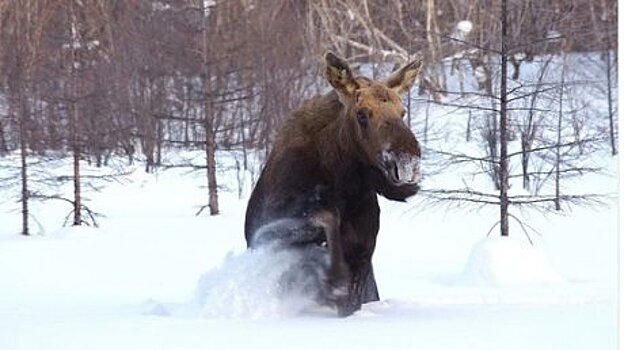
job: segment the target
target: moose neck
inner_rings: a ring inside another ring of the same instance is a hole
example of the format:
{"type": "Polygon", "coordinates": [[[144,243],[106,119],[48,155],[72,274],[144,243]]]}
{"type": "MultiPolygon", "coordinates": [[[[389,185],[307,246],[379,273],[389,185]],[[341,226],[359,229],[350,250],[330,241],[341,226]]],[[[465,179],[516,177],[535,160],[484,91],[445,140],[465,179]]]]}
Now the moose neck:
{"type": "Polygon", "coordinates": [[[353,128],[349,123],[346,116],[347,111],[345,107],[341,107],[341,111],[337,111],[335,119],[319,132],[317,139],[317,146],[320,157],[321,164],[327,174],[331,174],[330,177],[333,184],[353,188],[354,185],[359,188],[365,185],[366,170],[364,165],[362,153],[357,146],[353,128]]]}

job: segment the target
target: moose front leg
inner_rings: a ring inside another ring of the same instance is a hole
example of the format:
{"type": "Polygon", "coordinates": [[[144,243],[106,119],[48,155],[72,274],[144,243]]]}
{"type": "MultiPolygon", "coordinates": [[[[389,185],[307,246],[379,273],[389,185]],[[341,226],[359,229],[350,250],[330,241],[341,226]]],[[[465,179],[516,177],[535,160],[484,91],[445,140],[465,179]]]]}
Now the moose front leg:
{"type": "Polygon", "coordinates": [[[361,309],[362,304],[379,300],[379,295],[372,265],[372,252],[369,254],[364,254],[363,260],[358,260],[362,263],[351,265],[347,265],[345,259],[343,243],[336,231],[327,231],[329,253],[331,261],[328,276],[328,285],[333,287],[331,295],[335,297],[335,302],[339,316],[344,317],[348,316],[361,309]]]}
{"type": "Polygon", "coordinates": [[[350,295],[350,300],[354,304],[358,305],[358,309],[363,304],[370,302],[379,300],[379,295],[373,271],[372,264],[369,262],[360,270],[354,273],[349,295],[350,295]]]}
{"type": "Polygon", "coordinates": [[[327,275],[326,282],[323,293],[328,302],[336,306],[338,310],[339,315],[344,316],[348,315],[343,311],[348,303],[348,288],[350,281],[350,271],[345,261],[340,232],[340,217],[338,211],[334,210],[325,210],[316,213],[313,217],[313,221],[324,229],[326,237],[327,248],[329,257],[329,267],[327,271],[327,275]]]}
{"type": "Polygon", "coordinates": [[[361,309],[361,306],[366,303],[380,300],[371,262],[365,265],[351,270],[351,279],[348,288],[348,294],[344,301],[343,305],[339,309],[339,314],[342,316],[348,316],[361,309]]]}
{"type": "Polygon", "coordinates": [[[380,300],[377,286],[371,262],[368,269],[365,272],[365,276],[363,280],[365,281],[363,287],[363,293],[362,304],[368,303],[374,301],[378,301],[380,300]]]}

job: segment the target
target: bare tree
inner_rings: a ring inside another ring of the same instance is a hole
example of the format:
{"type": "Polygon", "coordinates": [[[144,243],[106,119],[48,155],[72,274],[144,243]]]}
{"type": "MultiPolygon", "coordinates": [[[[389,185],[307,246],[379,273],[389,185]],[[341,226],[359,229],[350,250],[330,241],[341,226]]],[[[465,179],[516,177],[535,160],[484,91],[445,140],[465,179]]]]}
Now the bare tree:
{"type": "Polygon", "coordinates": [[[8,71],[9,108],[12,118],[17,121],[21,169],[20,173],[21,183],[21,193],[20,197],[22,220],[22,235],[29,235],[29,201],[30,193],[28,183],[28,143],[33,140],[27,137],[29,129],[32,125],[30,111],[30,101],[33,93],[32,84],[32,77],[39,59],[42,30],[45,26],[45,20],[50,6],[47,1],[28,0],[24,2],[16,1],[0,1],[0,26],[6,34],[3,37],[4,45],[7,49],[1,59],[4,69],[8,71]]]}
{"type": "Polygon", "coordinates": [[[208,19],[209,14],[204,1],[200,1],[200,8],[202,19],[202,24],[201,28],[202,36],[202,73],[204,89],[206,96],[204,104],[204,122],[206,163],[208,196],[208,204],[210,211],[210,215],[215,215],[219,214],[218,194],[216,172],[216,140],[214,126],[214,108],[210,97],[213,93],[212,88],[212,79],[210,67],[208,33],[209,28],[208,19]]]}
{"type": "Polygon", "coordinates": [[[130,164],[137,158],[151,173],[161,164],[167,151],[181,147],[204,152],[206,162],[195,168],[206,173],[207,207],[213,215],[219,212],[218,192],[219,152],[242,152],[242,170],[254,171],[247,161],[251,151],[267,154],[281,119],[308,97],[326,90],[319,73],[321,52],[331,48],[376,75],[413,56],[421,56],[426,66],[418,91],[412,92],[408,101],[410,126],[423,130],[416,113],[420,100],[438,108],[425,110],[424,135],[426,147],[440,139],[435,132],[440,120],[433,117],[442,108],[468,112],[465,131],[467,142],[478,143],[479,154],[464,154],[448,149],[429,150],[427,158],[434,162],[475,165],[475,172],[488,174],[496,194],[443,189],[431,196],[461,197],[472,203],[523,205],[552,205],[555,197],[563,208],[566,201],[579,202],[578,197],[567,197],[563,186],[555,192],[553,183],[591,171],[582,161],[603,143],[617,153],[616,45],[616,4],[613,0],[531,1],[506,0],[507,9],[501,13],[503,1],[456,0],[440,1],[374,0],[356,1],[226,0],[102,1],[0,0],[0,102],[7,101],[0,117],[0,155],[21,152],[20,192],[24,232],[28,232],[28,198],[47,196],[30,188],[38,179],[29,172],[29,159],[51,152],[72,161],[74,190],[72,223],[86,222],[83,195],[85,161],[103,167],[114,154],[127,157],[130,164]],[[580,77],[571,69],[578,65],[570,61],[563,81],[559,80],[558,57],[572,52],[583,53],[595,70],[580,77]],[[504,192],[520,177],[524,188],[531,193],[528,198],[504,192]],[[606,107],[581,99],[576,85],[587,87],[606,107]],[[502,15],[506,16],[506,39],[502,39],[502,15]],[[603,52],[599,63],[595,52],[603,52]]]}
{"type": "Polygon", "coordinates": [[[501,236],[509,236],[509,199],[508,195],[509,181],[509,177],[508,154],[507,150],[508,132],[507,123],[508,125],[507,102],[508,93],[507,86],[507,69],[509,49],[508,48],[508,19],[507,0],[501,0],[501,49],[500,53],[501,63],[500,94],[500,118],[499,143],[500,147],[499,162],[500,190],[500,230],[501,236]]]}
{"type": "MultiPolygon", "coordinates": [[[[473,188],[468,184],[462,189],[427,189],[423,191],[436,201],[444,200],[480,206],[495,205],[500,209],[499,227],[501,236],[509,235],[510,208],[518,206],[539,206],[548,210],[560,210],[563,203],[574,204],[589,204],[599,202],[600,194],[564,194],[560,185],[562,179],[600,170],[583,165],[581,149],[589,153],[606,139],[599,129],[593,129],[580,114],[587,110],[587,106],[572,106],[579,101],[577,88],[592,86],[593,82],[569,78],[564,63],[559,68],[552,64],[555,52],[560,58],[573,49],[574,41],[547,30],[547,26],[534,21],[548,20],[550,15],[541,16],[540,12],[548,9],[524,2],[500,0],[500,12],[495,13],[499,23],[489,25],[499,37],[482,38],[472,49],[483,53],[477,54],[472,51],[462,59],[469,60],[477,81],[478,91],[445,91],[446,96],[458,96],[439,103],[450,108],[469,109],[467,121],[473,126],[476,118],[486,155],[474,155],[439,149],[433,151],[446,158],[442,166],[470,165],[483,170],[472,175],[487,174],[491,178],[497,194],[473,188]],[[531,183],[534,190],[529,194],[510,194],[508,190],[514,178],[522,178],[524,187],[528,190],[531,183]],[[524,22],[528,17],[538,30],[525,35],[524,22]],[[520,74],[520,66],[523,62],[531,66],[531,71],[537,72],[520,74]],[[545,183],[553,184],[555,193],[539,191],[545,183]],[[520,164],[521,173],[515,174],[511,165],[520,164]],[[499,45],[500,49],[485,46],[479,42],[499,45]],[[578,130],[573,136],[565,130],[578,130]],[[474,56],[488,59],[473,61],[474,56]],[[519,146],[517,140],[516,131],[520,134],[519,146]],[[492,65],[490,57],[498,58],[492,65]],[[529,54],[533,55],[529,62],[526,58],[529,54]],[[509,150],[509,144],[513,144],[513,150],[509,150]]],[[[470,46],[470,41],[464,40],[463,45],[470,46]]],[[[459,62],[453,62],[457,67],[461,69],[459,62]]]]}

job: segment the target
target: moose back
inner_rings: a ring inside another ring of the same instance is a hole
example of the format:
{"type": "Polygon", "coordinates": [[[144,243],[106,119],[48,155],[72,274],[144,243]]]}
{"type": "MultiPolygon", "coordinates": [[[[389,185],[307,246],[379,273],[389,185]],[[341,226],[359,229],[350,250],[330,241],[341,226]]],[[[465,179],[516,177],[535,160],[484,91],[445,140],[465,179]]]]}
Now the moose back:
{"type": "Polygon", "coordinates": [[[325,77],[333,88],[332,92],[307,100],[285,120],[276,138],[274,145],[248,203],[245,225],[245,236],[249,249],[271,244],[276,249],[296,250],[305,259],[292,273],[307,274],[315,281],[315,297],[318,302],[335,307],[340,315],[349,315],[361,308],[362,303],[380,300],[372,265],[379,225],[380,211],[376,194],[400,202],[417,193],[419,187],[421,150],[415,137],[403,121],[405,111],[400,98],[410,89],[418,75],[421,66],[420,62],[413,61],[394,72],[384,82],[354,75],[346,61],[330,52],[325,55],[325,77]]]}

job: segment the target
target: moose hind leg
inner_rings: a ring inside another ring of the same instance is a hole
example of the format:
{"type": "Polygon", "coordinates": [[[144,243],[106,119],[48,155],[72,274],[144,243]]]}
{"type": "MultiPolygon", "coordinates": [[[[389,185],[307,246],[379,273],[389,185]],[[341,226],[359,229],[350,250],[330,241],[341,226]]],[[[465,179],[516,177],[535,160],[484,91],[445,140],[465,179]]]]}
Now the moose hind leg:
{"type": "Polygon", "coordinates": [[[325,299],[324,287],[327,276],[327,271],[329,268],[329,259],[327,251],[324,247],[313,245],[285,248],[296,256],[296,260],[289,266],[287,271],[281,277],[279,283],[281,287],[281,291],[285,294],[295,293],[295,294],[309,297],[319,303],[323,303],[325,299]]]}
{"type": "Polygon", "coordinates": [[[291,251],[298,257],[295,263],[290,267],[281,280],[285,292],[297,290],[302,291],[308,295],[312,294],[319,303],[334,306],[345,304],[348,293],[349,271],[345,263],[339,234],[340,224],[339,215],[336,211],[326,210],[320,210],[315,213],[304,218],[289,219],[280,219],[263,226],[255,232],[251,246],[256,247],[264,246],[291,251]]]}
{"type": "Polygon", "coordinates": [[[286,268],[279,280],[279,293],[284,297],[291,295],[302,296],[320,302],[324,300],[325,286],[330,264],[324,228],[307,218],[285,218],[276,220],[259,228],[254,234],[251,243],[251,247],[268,249],[275,252],[284,252],[288,258],[286,268]]]}

